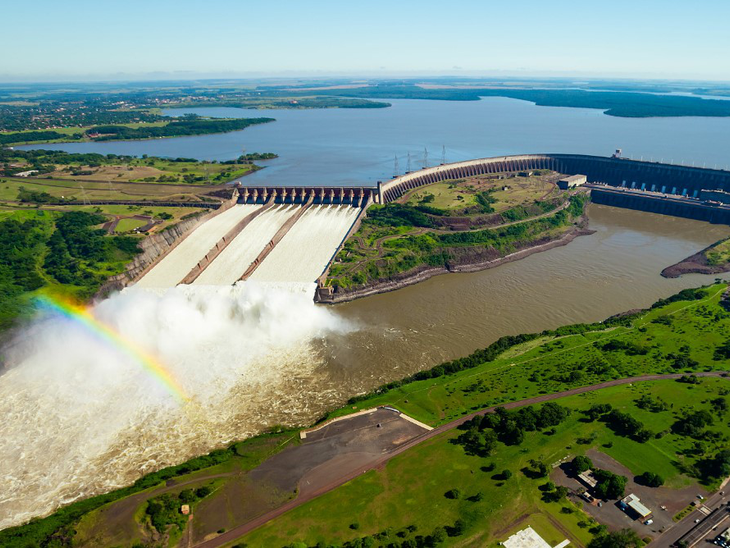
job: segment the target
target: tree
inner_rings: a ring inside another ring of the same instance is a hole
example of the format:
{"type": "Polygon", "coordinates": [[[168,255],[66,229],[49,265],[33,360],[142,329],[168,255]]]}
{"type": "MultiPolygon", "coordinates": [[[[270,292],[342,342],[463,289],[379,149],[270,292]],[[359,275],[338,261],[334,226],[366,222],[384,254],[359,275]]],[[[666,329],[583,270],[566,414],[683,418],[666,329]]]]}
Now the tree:
{"type": "Polygon", "coordinates": [[[453,527],[449,530],[449,536],[459,536],[463,534],[466,528],[466,525],[464,521],[458,518],[454,523],[453,527]]]}
{"type": "Polygon", "coordinates": [[[588,548],[639,548],[643,546],[643,542],[639,537],[636,532],[631,529],[626,528],[619,531],[610,533],[596,537],[589,543],[588,548]]]}
{"type": "Polygon", "coordinates": [[[461,493],[459,489],[453,489],[451,490],[450,490],[445,493],[445,497],[449,499],[458,499],[461,497],[461,493]]]}
{"type": "Polygon", "coordinates": [[[507,480],[511,478],[512,477],[512,473],[510,470],[506,469],[502,471],[500,475],[503,480],[507,480]]]}
{"type": "Polygon", "coordinates": [[[651,487],[659,487],[664,484],[664,479],[659,475],[655,473],[647,471],[636,477],[636,482],[643,485],[651,487]]]}
{"type": "Polygon", "coordinates": [[[571,464],[573,470],[576,475],[581,473],[593,467],[593,463],[588,457],[581,455],[574,458],[571,464]]]}
{"type": "Polygon", "coordinates": [[[714,359],[719,361],[722,360],[726,360],[730,359],[730,339],[727,339],[724,343],[718,346],[715,350],[714,359]]]}
{"type": "Polygon", "coordinates": [[[441,527],[436,527],[432,533],[431,536],[434,542],[438,544],[443,542],[446,540],[447,536],[445,528],[441,527]]]}
{"type": "Polygon", "coordinates": [[[594,489],[595,493],[601,498],[606,499],[618,499],[623,498],[626,484],[627,478],[623,476],[615,474],[609,471],[599,469],[594,472],[595,477],[597,478],[598,482],[594,489]]]}

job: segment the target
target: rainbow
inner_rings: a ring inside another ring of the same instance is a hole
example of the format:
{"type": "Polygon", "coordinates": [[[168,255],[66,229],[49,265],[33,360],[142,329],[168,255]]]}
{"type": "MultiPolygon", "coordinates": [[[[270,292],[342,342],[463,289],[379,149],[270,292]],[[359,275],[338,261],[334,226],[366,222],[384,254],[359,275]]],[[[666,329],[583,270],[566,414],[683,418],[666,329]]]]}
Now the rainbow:
{"type": "Polygon", "coordinates": [[[163,387],[180,403],[186,402],[188,398],[183,389],[170,372],[160,361],[109,326],[95,318],[89,308],[83,307],[68,301],[62,300],[45,295],[40,295],[34,299],[38,308],[54,312],[73,321],[82,326],[89,332],[99,339],[113,347],[120,352],[130,357],[137,363],[153,378],[163,387]]]}

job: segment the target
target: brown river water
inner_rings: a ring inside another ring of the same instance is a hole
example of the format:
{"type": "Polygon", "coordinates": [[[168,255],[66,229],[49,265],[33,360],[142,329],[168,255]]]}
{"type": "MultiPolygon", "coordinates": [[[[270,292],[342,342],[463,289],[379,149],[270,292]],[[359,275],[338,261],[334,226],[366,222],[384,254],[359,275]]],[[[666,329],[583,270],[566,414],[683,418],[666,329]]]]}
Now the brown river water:
{"type": "Polygon", "coordinates": [[[385,381],[394,380],[449,359],[465,355],[505,335],[539,331],[573,323],[598,321],[623,311],[647,306],[682,289],[711,282],[716,276],[688,275],[674,280],[660,277],[661,270],[730,234],[730,227],[592,204],[588,211],[593,235],[580,237],[569,244],[485,271],[442,275],[404,289],[334,306],[339,315],[359,323],[362,329],[342,340],[330,340],[328,345],[334,354],[326,359],[329,375],[350,387],[349,393],[364,390],[385,381]]]}

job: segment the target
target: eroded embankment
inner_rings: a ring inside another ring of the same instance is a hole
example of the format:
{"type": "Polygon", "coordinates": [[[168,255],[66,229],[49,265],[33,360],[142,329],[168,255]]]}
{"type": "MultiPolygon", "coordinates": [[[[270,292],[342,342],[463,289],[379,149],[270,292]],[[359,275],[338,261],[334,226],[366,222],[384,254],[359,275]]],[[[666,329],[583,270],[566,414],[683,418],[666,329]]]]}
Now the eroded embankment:
{"type": "Polygon", "coordinates": [[[542,238],[505,256],[494,257],[494,251],[486,249],[470,249],[469,253],[457,258],[445,266],[432,267],[424,265],[386,280],[379,280],[363,286],[352,289],[339,288],[330,295],[318,291],[314,301],[325,304],[334,304],[351,301],[360,298],[397,290],[426,280],[432,277],[448,273],[473,272],[484,270],[525,258],[533,254],[545,251],[568,244],[578,237],[595,233],[588,228],[588,218],[584,215],[577,224],[556,238],[542,238]]]}
{"type": "Polygon", "coordinates": [[[710,275],[730,272],[730,262],[725,263],[718,265],[711,265],[707,257],[707,252],[716,246],[716,243],[662,270],[661,275],[666,278],[677,278],[685,274],[697,273],[710,275]]]}

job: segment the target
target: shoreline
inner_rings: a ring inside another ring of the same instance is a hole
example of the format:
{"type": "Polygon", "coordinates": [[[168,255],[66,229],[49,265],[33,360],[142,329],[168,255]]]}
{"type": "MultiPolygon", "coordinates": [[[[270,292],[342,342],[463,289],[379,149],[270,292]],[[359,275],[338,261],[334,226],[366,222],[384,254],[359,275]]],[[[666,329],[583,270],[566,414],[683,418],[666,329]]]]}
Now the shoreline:
{"type": "MultiPolygon", "coordinates": [[[[18,147],[58,144],[95,143],[140,142],[163,139],[167,139],[189,137],[198,137],[208,135],[217,135],[244,130],[251,126],[244,127],[246,128],[210,133],[205,133],[186,135],[172,135],[131,139],[92,139],[88,138],[76,139],[60,139],[36,141],[28,141],[8,144],[0,146],[6,146],[11,149],[18,147]]],[[[221,118],[215,120],[231,120],[246,119],[246,118],[221,118]]],[[[276,122],[275,118],[270,121],[252,125],[262,125],[267,123],[276,122]]],[[[41,132],[46,130],[37,130],[41,132]]]]}
{"type": "Polygon", "coordinates": [[[377,282],[364,287],[332,293],[331,297],[322,295],[319,291],[315,294],[315,303],[333,305],[375,295],[398,290],[427,280],[436,276],[453,273],[471,273],[490,269],[511,262],[523,259],[531,255],[567,245],[579,236],[592,235],[595,231],[588,228],[588,218],[584,215],[576,226],[574,226],[558,238],[524,248],[499,258],[482,261],[461,264],[450,266],[428,267],[417,269],[405,274],[400,278],[377,282]]]}
{"type": "Polygon", "coordinates": [[[665,268],[661,272],[661,276],[665,278],[678,278],[686,274],[704,274],[708,275],[717,274],[722,274],[730,272],[730,262],[722,265],[710,265],[706,256],[704,253],[713,248],[718,243],[716,242],[709,246],[690,256],[676,263],[665,268]]]}

